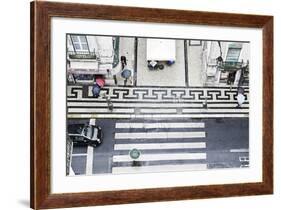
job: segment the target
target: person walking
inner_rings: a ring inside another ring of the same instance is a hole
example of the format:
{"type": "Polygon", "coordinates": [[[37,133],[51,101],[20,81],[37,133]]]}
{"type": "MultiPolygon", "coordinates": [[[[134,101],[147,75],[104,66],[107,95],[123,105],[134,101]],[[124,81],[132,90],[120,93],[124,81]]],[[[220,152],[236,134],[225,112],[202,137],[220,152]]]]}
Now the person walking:
{"type": "Polygon", "coordinates": [[[99,97],[101,88],[100,87],[98,84],[94,84],[92,90],[92,94],[94,98],[98,98],[99,97]]]}
{"type": "Polygon", "coordinates": [[[105,96],[107,103],[108,109],[111,111],[113,111],[113,104],[109,95],[107,95],[105,96]]]}
{"type": "Polygon", "coordinates": [[[242,87],[238,87],[237,94],[237,108],[241,108],[243,103],[245,102],[245,100],[244,89],[242,87]]]}
{"type": "Polygon", "coordinates": [[[125,56],[121,56],[121,60],[122,68],[123,70],[127,64],[127,60],[125,56]]]}
{"type": "Polygon", "coordinates": [[[95,84],[93,85],[92,92],[94,98],[98,98],[100,95],[101,87],[102,89],[105,84],[105,79],[101,76],[96,76],[95,84]]]}

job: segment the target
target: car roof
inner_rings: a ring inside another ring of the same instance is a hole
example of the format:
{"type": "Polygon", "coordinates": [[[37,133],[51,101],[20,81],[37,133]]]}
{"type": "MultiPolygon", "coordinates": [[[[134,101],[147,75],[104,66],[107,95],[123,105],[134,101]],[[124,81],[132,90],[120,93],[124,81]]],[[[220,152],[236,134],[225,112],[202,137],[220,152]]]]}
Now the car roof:
{"type": "Polygon", "coordinates": [[[84,127],[87,126],[91,126],[95,128],[99,128],[100,127],[96,125],[86,124],[81,123],[78,123],[74,124],[68,124],[68,133],[75,134],[81,134],[84,127]]]}

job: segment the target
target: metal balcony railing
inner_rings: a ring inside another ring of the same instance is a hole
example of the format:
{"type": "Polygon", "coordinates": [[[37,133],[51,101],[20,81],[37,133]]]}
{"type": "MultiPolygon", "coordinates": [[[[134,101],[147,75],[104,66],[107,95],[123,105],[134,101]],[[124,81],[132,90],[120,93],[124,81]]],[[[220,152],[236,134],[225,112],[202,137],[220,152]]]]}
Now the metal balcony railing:
{"type": "Polygon", "coordinates": [[[80,51],[69,51],[67,52],[70,59],[94,59],[94,60],[98,59],[98,56],[96,52],[80,51]]]}
{"type": "Polygon", "coordinates": [[[235,71],[240,70],[243,66],[243,62],[235,62],[229,61],[226,61],[222,62],[218,62],[217,66],[218,68],[218,70],[225,71],[235,71]]]}

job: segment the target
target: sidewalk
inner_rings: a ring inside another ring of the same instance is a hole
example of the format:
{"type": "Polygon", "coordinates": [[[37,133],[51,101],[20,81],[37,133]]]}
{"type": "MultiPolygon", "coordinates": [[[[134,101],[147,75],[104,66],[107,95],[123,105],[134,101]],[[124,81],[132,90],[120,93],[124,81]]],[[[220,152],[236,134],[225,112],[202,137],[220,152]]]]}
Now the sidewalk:
{"type": "Polygon", "coordinates": [[[68,108],[68,118],[146,118],[154,119],[161,118],[192,118],[237,117],[249,117],[249,90],[245,89],[246,100],[240,109],[237,108],[237,101],[236,97],[237,93],[237,87],[230,90],[227,88],[186,88],[182,87],[172,88],[166,88],[130,87],[105,87],[101,90],[101,94],[105,93],[110,96],[113,105],[113,109],[109,109],[106,99],[102,97],[98,98],[92,98],[91,85],[87,88],[79,88],[76,86],[68,86],[68,100],[67,104],[68,108]]]}
{"type": "Polygon", "coordinates": [[[202,68],[202,46],[189,46],[189,42],[188,39],[186,43],[188,66],[188,76],[187,74],[188,81],[188,85],[191,87],[202,87],[204,83],[203,81],[202,68]]]}
{"type": "Polygon", "coordinates": [[[125,56],[127,60],[127,69],[131,70],[132,75],[130,79],[127,80],[127,86],[132,86],[133,84],[134,73],[135,69],[134,70],[135,64],[135,38],[125,37],[120,37],[119,48],[119,62],[117,66],[113,69],[113,75],[116,75],[117,83],[117,85],[119,85],[123,86],[124,84],[125,79],[122,77],[121,76],[122,69],[120,57],[123,56],[125,56]]]}

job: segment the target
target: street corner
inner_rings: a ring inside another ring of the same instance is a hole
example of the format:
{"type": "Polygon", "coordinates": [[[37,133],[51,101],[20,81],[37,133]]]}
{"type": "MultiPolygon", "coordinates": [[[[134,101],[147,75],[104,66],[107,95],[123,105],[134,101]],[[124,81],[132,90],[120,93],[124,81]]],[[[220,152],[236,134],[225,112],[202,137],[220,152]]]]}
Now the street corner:
{"type": "Polygon", "coordinates": [[[74,175],[147,173],[245,167],[249,167],[249,98],[249,43],[243,42],[156,38],[108,36],[84,35],[75,35],[69,34],[67,45],[67,159],[68,174],[74,175]]]}

